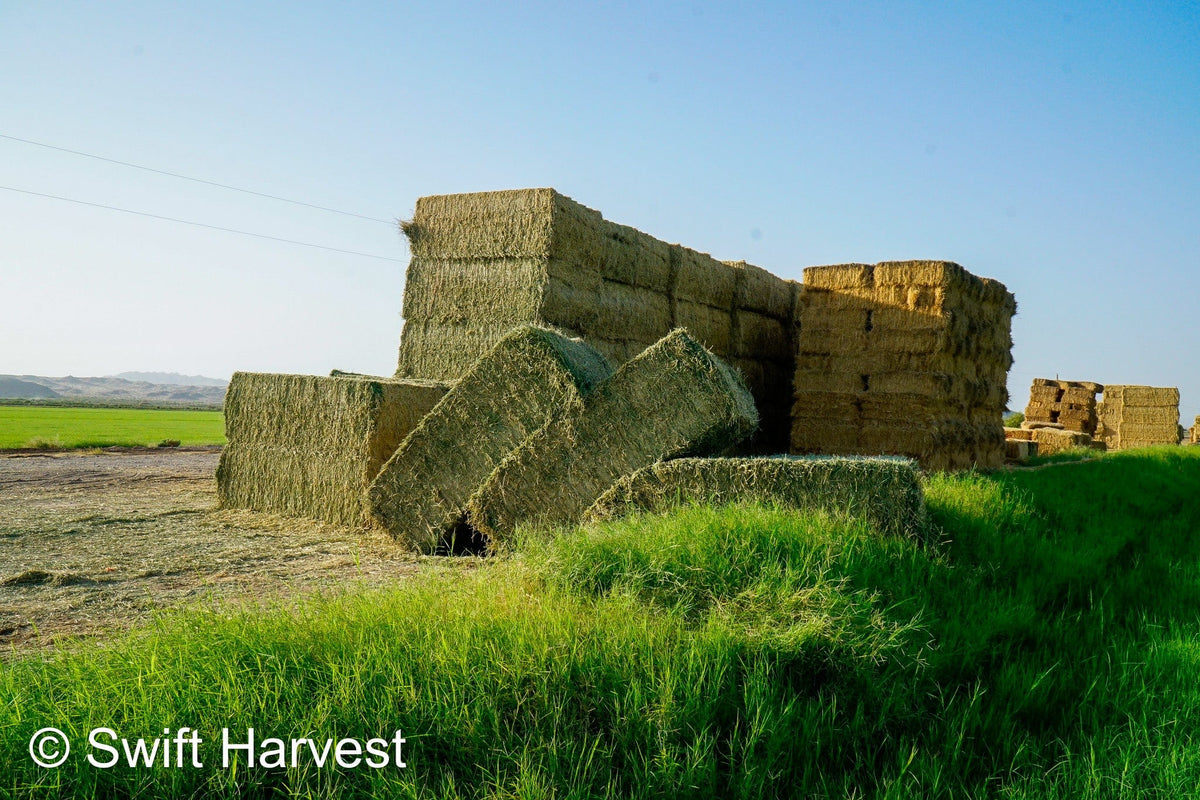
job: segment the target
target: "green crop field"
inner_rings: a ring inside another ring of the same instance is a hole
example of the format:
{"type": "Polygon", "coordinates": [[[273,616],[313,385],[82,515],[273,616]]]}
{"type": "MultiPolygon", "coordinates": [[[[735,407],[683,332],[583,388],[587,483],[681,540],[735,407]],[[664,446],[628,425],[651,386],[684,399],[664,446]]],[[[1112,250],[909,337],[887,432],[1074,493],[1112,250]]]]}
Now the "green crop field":
{"type": "Polygon", "coordinates": [[[0,449],[27,448],[80,448],[135,445],[154,446],[164,441],[173,440],[185,445],[225,444],[223,414],[219,411],[169,410],[154,409],[0,406],[0,449]]]}
{"type": "Polygon", "coordinates": [[[434,571],[403,582],[354,587],[264,607],[201,607],[167,614],[117,639],[14,660],[0,670],[0,795],[19,797],[775,798],[1086,798],[1195,797],[1200,778],[1200,448],[1164,447],[1033,469],[931,476],[927,481],[928,525],[917,538],[884,537],[862,520],[749,506],[697,507],[544,534],[527,533],[510,550],[462,575],[434,571]],[[59,768],[45,769],[31,762],[30,737],[53,726],[75,744],[59,768]],[[371,738],[389,754],[369,766],[349,747],[351,765],[315,764],[327,742],[371,738]],[[115,739],[165,742],[154,761],[115,739]],[[254,727],[257,744],[223,762],[223,737],[245,746],[254,727]],[[196,730],[196,767],[189,744],[173,744],[181,727],[196,730]],[[111,750],[89,747],[89,732],[106,728],[111,750]],[[391,751],[397,729],[406,740],[401,753],[391,751]],[[117,766],[95,768],[88,753],[117,766]]]}

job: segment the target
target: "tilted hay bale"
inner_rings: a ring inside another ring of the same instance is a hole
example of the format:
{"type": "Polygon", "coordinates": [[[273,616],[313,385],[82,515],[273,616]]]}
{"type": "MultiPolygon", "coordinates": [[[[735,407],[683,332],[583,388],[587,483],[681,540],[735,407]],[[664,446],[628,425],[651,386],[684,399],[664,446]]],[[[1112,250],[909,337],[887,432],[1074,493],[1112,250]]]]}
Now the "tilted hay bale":
{"type": "Polygon", "coordinates": [[[584,511],[617,479],[662,458],[719,453],[751,433],[758,421],[752,397],[732,370],[683,331],[675,331],[623,366],[585,400],[582,413],[560,416],[525,442],[498,466],[469,502],[468,522],[493,544],[512,532],[519,523],[566,524],[577,522],[584,511]]]}
{"type": "Polygon", "coordinates": [[[559,416],[577,413],[586,394],[611,374],[611,367],[595,350],[580,340],[570,339],[548,330],[526,326],[510,332],[480,359],[407,437],[370,486],[368,497],[372,514],[391,534],[426,553],[438,547],[462,518],[469,498],[503,459],[534,432],[559,416]]]}
{"type": "Polygon", "coordinates": [[[682,504],[704,504],[757,503],[796,510],[818,510],[864,518],[880,532],[895,535],[913,535],[921,530],[925,517],[923,494],[915,463],[908,459],[777,456],[764,458],[688,458],[657,462],[622,478],[597,499],[585,515],[586,520],[603,520],[622,516],[636,510],[657,513],[682,504]]]}
{"type": "Polygon", "coordinates": [[[231,380],[224,406],[228,445],[223,449],[217,472],[218,496],[222,506],[309,517],[339,524],[358,525],[366,520],[361,494],[399,444],[448,390],[449,384],[424,381],[400,381],[366,377],[325,377],[237,372],[231,380]]]}

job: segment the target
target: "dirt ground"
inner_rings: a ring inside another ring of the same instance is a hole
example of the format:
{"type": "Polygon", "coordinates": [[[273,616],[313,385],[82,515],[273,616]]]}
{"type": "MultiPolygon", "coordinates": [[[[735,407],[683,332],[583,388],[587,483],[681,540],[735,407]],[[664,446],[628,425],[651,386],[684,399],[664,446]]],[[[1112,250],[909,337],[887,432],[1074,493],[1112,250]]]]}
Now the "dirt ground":
{"type": "Polygon", "coordinates": [[[431,561],[408,553],[381,534],[250,512],[217,510],[214,475],[220,448],[182,448],[178,449],[90,453],[0,453],[0,659],[66,643],[74,637],[109,634],[148,619],[155,610],[197,603],[285,600],[307,592],[365,581],[376,584],[409,577],[431,561]]]}

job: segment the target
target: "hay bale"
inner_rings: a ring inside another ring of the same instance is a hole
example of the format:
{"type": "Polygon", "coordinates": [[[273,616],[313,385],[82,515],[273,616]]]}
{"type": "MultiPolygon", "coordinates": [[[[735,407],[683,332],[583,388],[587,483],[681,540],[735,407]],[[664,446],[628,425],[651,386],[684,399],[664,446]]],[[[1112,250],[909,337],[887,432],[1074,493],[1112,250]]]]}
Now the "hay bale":
{"type": "Polygon", "coordinates": [[[694,303],[687,301],[677,301],[675,308],[675,325],[686,330],[698,341],[718,355],[728,355],[731,351],[732,318],[728,309],[720,309],[704,304],[694,303]]]}
{"type": "Polygon", "coordinates": [[[678,269],[673,295],[674,300],[706,304],[717,308],[732,309],[739,271],[732,267],[705,254],[680,246],[675,246],[679,259],[678,269]]]}
{"type": "Polygon", "coordinates": [[[733,342],[732,355],[739,358],[749,358],[780,362],[791,362],[793,343],[789,326],[783,320],[749,311],[738,310],[733,316],[733,342]]]}
{"type": "Polygon", "coordinates": [[[618,480],[586,511],[585,520],[611,519],[637,510],[657,513],[681,504],[759,503],[789,509],[805,510],[816,509],[865,518],[882,533],[907,536],[919,532],[924,520],[923,494],[915,463],[908,459],[778,456],[762,458],[686,458],[654,463],[618,480]]]}
{"type": "Polygon", "coordinates": [[[591,335],[608,339],[618,339],[656,341],[671,330],[671,303],[666,295],[616,282],[604,281],[597,296],[595,308],[596,319],[594,324],[580,324],[572,322],[585,336],[591,335]]]}
{"type": "Polygon", "coordinates": [[[1109,385],[1104,392],[1104,402],[1114,406],[1119,403],[1128,406],[1155,407],[1165,407],[1178,406],[1180,397],[1178,388],[1172,387],[1158,387],[1127,385],[1109,385]]]}
{"type": "Polygon", "coordinates": [[[795,296],[792,286],[793,282],[778,277],[762,268],[743,261],[726,261],[725,264],[735,270],[735,287],[734,308],[756,312],[782,320],[790,320],[794,313],[795,296]]]}
{"type": "Polygon", "coordinates": [[[1025,441],[1034,441],[1034,434],[1033,430],[1020,428],[1005,428],[1004,432],[1006,440],[1025,441]]]}
{"type": "Polygon", "coordinates": [[[532,436],[500,464],[469,502],[468,523],[494,544],[521,523],[568,524],[577,522],[584,511],[617,479],[659,459],[719,453],[749,435],[759,422],[753,400],[732,369],[684,332],[677,329],[622,367],[586,399],[582,413],[561,416],[532,436]]]}
{"type": "Polygon", "coordinates": [[[1038,455],[1049,455],[1079,447],[1090,447],[1092,439],[1088,434],[1068,430],[1043,427],[1032,431],[1034,438],[1038,445],[1038,455]]]}
{"type": "Polygon", "coordinates": [[[805,268],[803,272],[803,284],[807,289],[871,289],[874,285],[874,269],[872,265],[852,263],[848,264],[822,266],[805,268]]]}
{"type": "Polygon", "coordinates": [[[223,450],[216,474],[220,506],[315,518],[338,524],[357,525],[366,521],[362,493],[407,434],[448,391],[448,383],[378,379],[364,376],[326,377],[237,372],[231,380],[224,404],[227,444],[223,450]]]}
{"type": "Polygon", "coordinates": [[[509,333],[472,367],[405,439],[372,483],[367,494],[372,514],[393,536],[426,553],[437,548],[463,518],[467,500],[504,458],[534,432],[560,415],[578,413],[586,394],[611,374],[611,368],[601,355],[582,341],[528,325],[509,333]]]}
{"type": "Polygon", "coordinates": [[[1033,441],[1014,439],[1006,439],[1005,460],[1019,462],[1024,461],[1038,454],[1038,447],[1037,443],[1033,441]]]}

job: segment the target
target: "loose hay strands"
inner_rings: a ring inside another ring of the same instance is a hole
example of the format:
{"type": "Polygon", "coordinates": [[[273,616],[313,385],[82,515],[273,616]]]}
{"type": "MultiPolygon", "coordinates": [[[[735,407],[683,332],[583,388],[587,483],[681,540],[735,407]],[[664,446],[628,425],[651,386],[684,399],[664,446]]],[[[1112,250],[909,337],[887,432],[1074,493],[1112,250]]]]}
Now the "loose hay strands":
{"type": "Polygon", "coordinates": [[[758,503],[798,510],[816,509],[863,517],[884,534],[909,535],[919,531],[924,518],[923,494],[914,461],[907,459],[779,456],[763,458],[687,458],[655,463],[620,479],[596,501],[584,516],[588,520],[602,520],[622,516],[636,509],[658,513],[679,504],[699,504],[758,503]]]}
{"type": "Polygon", "coordinates": [[[611,374],[611,367],[603,357],[584,342],[528,325],[508,333],[465,374],[404,441],[371,485],[368,494],[371,512],[390,533],[415,548],[427,552],[436,549],[463,516],[467,500],[505,457],[533,433],[558,416],[578,413],[585,395],[611,374]]]}
{"type": "Polygon", "coordinates": [[[752,398],[733,370],[684,332],[678,329],[623,366],[586,399],[582,414],[560,416],[505,459],[469,502],[468,523],[495,544],[524,522],[555,525],[575,523],[596,498],[621,477],[665,457],[719,453],[749,435],[759,422],[752,398]]]}
{"type": "Polygon", "coordinates": [[[360,524],[365,520],[361,494],[396,447],[448,390],[446,383],[378,379],[367,376],[327,377],[235,372],[224,402],[228,445],[223,451],[217,473],[218,493],[222,506],[311,517],[339,524],[360,524]]]}

